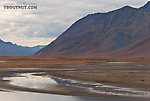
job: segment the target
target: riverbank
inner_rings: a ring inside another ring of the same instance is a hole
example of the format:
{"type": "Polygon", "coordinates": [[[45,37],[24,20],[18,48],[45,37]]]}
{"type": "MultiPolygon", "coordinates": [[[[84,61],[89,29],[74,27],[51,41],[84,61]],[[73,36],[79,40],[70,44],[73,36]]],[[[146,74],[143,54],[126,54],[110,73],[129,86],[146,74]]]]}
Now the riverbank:
{"type": "MultiPolygon", "coordinates": [[[[44,76],[63,78],[61,79],[67,79],[79,81],[88,82],[92,82],[111,86],[125,88],[133,88],[139,91],[149,92],[150,90],[150,65],[147,63],[132,63],[128,62],[120,63],[116,62],[114,63],[109,63],[90,64],[78,65],[72,65],[55,66],[32,68],[11,68],[4,70],[6,69],[0,69],[0,76],[1,78],[14,76],[17,73],[26,73],[45,72],[42,74],[35,74],[33,75],[45,77],[44,76]]],[[[0,80],[0,88],[2,89],[19,91],[32,92],[44,93],[53,94],[67,95],[78,96],[99,97],[117,97],[122,98],[127,97],[129,96],[121,96],[117,95],[105,94],[94,92],[89,89],[83,87],[79,87],[66,84],[60,85],[54,85],[56,84],[46,86],[46,88],[42,89],[38,89],[22,87],[10,84],[10,81],[4,80],[0,80]]],[[[141,97],[139,98],[145,98],[143,97],[145,96],[141,97]]]]}

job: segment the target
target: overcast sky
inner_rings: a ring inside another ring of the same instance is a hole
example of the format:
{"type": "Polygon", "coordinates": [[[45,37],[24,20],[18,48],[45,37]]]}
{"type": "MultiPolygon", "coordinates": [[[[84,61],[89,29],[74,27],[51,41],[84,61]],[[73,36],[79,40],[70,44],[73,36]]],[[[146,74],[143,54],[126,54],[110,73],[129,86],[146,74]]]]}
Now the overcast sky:
{"type": "Polygon", "coordinates": [[[10,41],[19,45],[28,46],[32,46],[39,45],[48,44],[57,37],[76,21],[81,18],[89,14],[93,13],[102,12],[106,12],[128,5],[135,7],[139,7],[144,5],[148,0],[0,0],[0,39],[4,40],[5,41],[10,41]],[[26,3],[26,4],[35,3],[39,6],[37,10],[7,10],[3,8],[4,4],[11,2],[19,4],[26,3]]]}

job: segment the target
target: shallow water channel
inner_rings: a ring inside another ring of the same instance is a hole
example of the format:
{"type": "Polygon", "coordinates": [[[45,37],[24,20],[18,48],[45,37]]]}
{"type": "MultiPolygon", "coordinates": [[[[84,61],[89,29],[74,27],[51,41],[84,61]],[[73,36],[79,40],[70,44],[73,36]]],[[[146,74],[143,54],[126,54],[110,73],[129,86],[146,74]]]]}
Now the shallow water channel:
{"type": "MultiPolygon", "coordinates": [[[[139,91],[135,89],[127,88],[116,87],[108,85],[101,84],[99,83],[89,82],[77,81],[68,79],[64,79],[51,76],[45,75],[45,72],[34,72],[32,73],[15,73],[14,76],[8,77],[4,77],[0,78],[2,80],[6,81],[10,81],[9,83],[12,85],[21,87],[37,89],[43,89],[45,88],[49,85],[64,85],[77,87],[86,88],[91,92],[96,93],[112,95],[117,95],[130,97],[131,96],[142,97],[142,96],[146,97],[150,95],[150,93],[149,92],[139,91]]],[[[18,91],[0,88],[0,99],[3,101],[150,101],[148,100],[137,99],[129,98],[100,98],[82,97],[78,97],[59,95],[53,94],[47,94],[32,92],[28,92],[18,91]]]]}
{"type": "Polygon", "coordinates": [[[38,76],[36,75],[41,74],[44,72],[40,72],[36,73],[23,73],[19,74],[21,73],[16,74],[16,76],[12,77],[4,77],[3,80],[10,80],[11,82],[9,83],[13,85],[20,86],[30,88],[43,88],[47,86],[49,84],[57,84],[56,81],[55,81],[48,76],[38,76]]]}

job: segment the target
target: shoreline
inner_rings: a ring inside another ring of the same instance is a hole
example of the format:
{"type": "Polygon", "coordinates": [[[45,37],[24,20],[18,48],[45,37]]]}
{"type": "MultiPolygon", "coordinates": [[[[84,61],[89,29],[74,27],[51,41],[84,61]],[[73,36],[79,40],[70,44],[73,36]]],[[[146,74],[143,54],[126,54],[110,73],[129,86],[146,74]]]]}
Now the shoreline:
{"type": "MultiPolygon", "coordinates": [[[[59,77],[65,79],[70,79],[80,81],[85,81],[89,82],[102,83],[108,85],[133,88],[140,89],[138,90],[150,91],[150,86],[149,88],[150,83],[143,83],[146,81],[137,81],[133,79],[138,78],[142,75],[144,74],[148,74],[144,76],[147,77],[145,76],[149,77],[150,75],[150,70],[148,70],[146,69],[141,72],[141,70],[126,70],[122,69],[122,70],[117,69],[119,70],[109,69],[111,68],[104,70],[106,69],[101,69],[96,67],[94,67],[98,69],[94,69],[89,65],[91,68],[86,69],[83,65],[83,69],[82,66],[78,68],[76,66],[68,67],[69,66],[57,68],[53,67],[49,67],[49,71],[47,68],[45,70],[41,68],[40,68],[37,70],[26,70],[28,69],[23,70],[9,71],[0,71],[0,76],[11,76],[15,73],[22,73],[45,72],[45,74],[43,75],[39,74],[39,75],[37,73],[37,76],[43,76],[46,75],[59,77]],[[125,81],[122,77],[124,75],[128,75],[128,80],[125,81]],[[134,76],[134,78],[129,78],[132,76],[134,76]],[[135,81],[131,83],[130,80],[135,81]],[[113,74],[115,71],[116,75],[113,74]],[[70,68],[69,69],[69,70],[66,69],[70,68]],[[121,73],[122,75],[122,76],[120,75],[121,73]],[[105,81],[103,80],[104,78],[105,80],[105,81]],[[109,74],[110,76],[107,75],[109,74]],[[116,77],[116,81],[115,79],[116,77]],[[112,81],[113,79],[113,83],[112,81]],[[119,78],[121,79],[118,79],[119,78]]],[[[49,86],[46,90],[42,89],[33,89],[15,86],[8,83],[8,81],[5,82],[4,81],[0,81],[0,88],[4,88],[6,89],[22,91],[33,92],[41,93],[56,94],[62,95],[77,96],[97,97],[110,97],[123,98],[128,98],[126,97],[114,95],[100,94],[99,94],[88,92],[87,89],[75,87],[66,86],[50,85],[49,86]],[[51,89],[51,88],[55,88],[56,89],[51,89]],[[7,82],[7,84],[5,83],[7,82]]],[[[144,99],[146,99],[145,97],[144,99]]]]}
{"type": "MultiPolygon", "coordinates": [[[[140,59],[133,58],[135,59],[123,59],[101,58],[50,58],[28,57],[0,57],[0,61],[7,61],[5,62],[0,62],[0,77],[10,77],[14,75],[16,73],[26,73],[41,72],[45,72],[45,74],[44,75],[40,74],[37,74],[37,76],[44,76],[45,75],[52,76],[64,79],[69,79],[79,81],[91,82],[100,83],[105,85],[109,85],[119,87],[133,88],[144,91],[150,91],[150,59],[143,59],[141,62],[140,59]]],[[[125,96],[112,95],[104,94],[99,94],[91,92],[87,89],[84,88],[61,85],[47,85],[49,86],[46,90],[44,89],[35,89],[16,86],[9,84],[9,82],[0,80],[0,87],[3,91],[4,88],[9,90],[31,92],[43,93],[54,94],[64,95],[75,96],[99,97],[107,97],[124,98],[128,98],[125,96]],[[51,88],[55,88],[56,89],[51,89],[51,88]]]]}

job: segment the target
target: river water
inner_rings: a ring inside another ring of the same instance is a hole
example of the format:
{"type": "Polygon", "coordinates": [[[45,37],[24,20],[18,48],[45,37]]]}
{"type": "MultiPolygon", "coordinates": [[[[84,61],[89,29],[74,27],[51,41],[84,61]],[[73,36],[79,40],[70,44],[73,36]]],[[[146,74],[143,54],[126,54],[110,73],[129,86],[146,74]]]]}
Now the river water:
{"type": "MultiPolygon", "coordinates": [[[[39,89],[44,88],[48,85],[55,84],[60,84],[73,86],[77,86],[86,88],[90,88],[93,92],[94,91],[105,94],[112,94],[118,95],[122,94],[122,95],[141,96],[148,96],[149,92],[144,92],[128,88],[124,88],[116,87],[108,85],[99,84],[91,82],[84,82],[71,80],[58,78],[57,77],[53,77],[46,75],[42,76],[40,75],[45,73],[43,72],[37,72],[33,73],[17,73],[12,77],[1,77],[0,79],[3,80],[10,80],[10,84],[13,85],[22,87],[39,89]]],[[[83,97],[79,97],[69,96],[50,94],[36,93],[30,92],[16,91],[12,90],[0,89],[0,101],[149,101],[149,99],[143,99],[125,98],[101,98],[83,97]]]]}
{"type": "Polygon", "coordinates": [[[113,98],[95,98],[85,97],[81,97],[65,96],[59,95],[43,94],[37,93],[21,92],[0,92],[0,100],[3,101],[148,101],[150,100],[135,99],[123,99],[117,98],[119,99],[113,98]]]}

